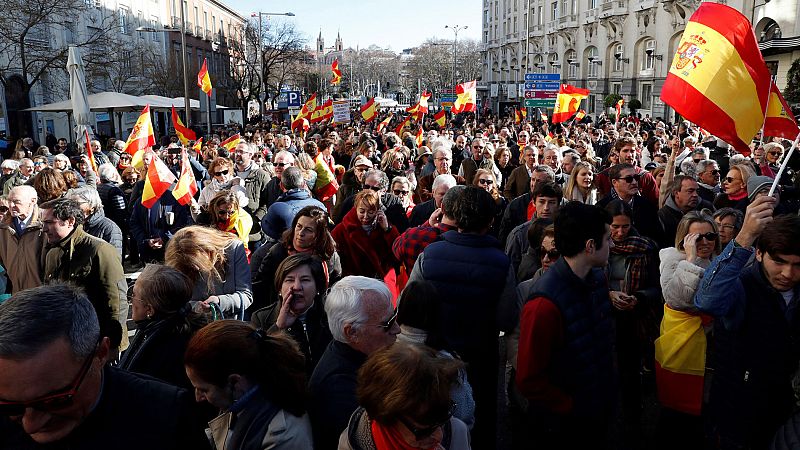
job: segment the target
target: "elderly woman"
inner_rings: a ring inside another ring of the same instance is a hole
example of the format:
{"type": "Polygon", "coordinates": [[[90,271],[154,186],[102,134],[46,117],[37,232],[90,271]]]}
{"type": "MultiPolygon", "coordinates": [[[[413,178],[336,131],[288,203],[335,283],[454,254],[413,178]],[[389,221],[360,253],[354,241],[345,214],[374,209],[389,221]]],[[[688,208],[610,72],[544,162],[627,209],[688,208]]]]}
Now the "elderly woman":
{"type": "Polygon", "coordinates": [[[590,205],[596,204],[598,199],[598,190],[594,183],[594,177],[595,165],[585,161],[577,162],[571,173],[564,192],[564,198],[568,201],[578,201],[590,205]]]}
{"type": "Polygon", "coordinates": [[[441,358],[436,351],[428,347],[399,342],[391,346],[373,353],[359,370],[357,394],[359,407],[352,415],[347,428],[341,433],[338,450],[357,450],[407,449],[411,448],[461,450],[470,448],[468,432],[465,424],[453,416],[454,405],[451,396],[452,386],[457,382],[461,363],[456,360],[441,358]]]}
{"type": "Polygon", "coordinates": [[[400,176],[405,176],[406,174],[404,163],[406,158],[404,153],[396,149],[390,149],[385,152],[381,161],[380,168],[387,176],[390,179],[400,176]]]}
{"type": "Polygon", "coordinates": [[[253,226],[253,221],[251,216],[243,209],[239,203],[239,196],[232,191],[228,190],[224,190],[217,193],[209,202],[207,208],[207,212],[202,213],[197,216],[196,222],[201,225],[210,225],[222,231],[231,233],[237,237],[244,245],[248,255],[250,254],[248,247],[249,234],[253,226]]]}
{"type": "Polygon", "coordinates": [[[143,269],[131,291],[132,319],[137,323],[137,331],[128,348],[120,360],[119,367],[125,370],[152,376],[168,383],[191,389],[191,384],[186,376],[183,364],[183,357],[190,339],[194,333],[206,324],[205,316],[193,311],[188,303],[192,293],[192,287],[187,277],[173,268],[157,264],[150,264],[143,269]]]}
{"type": "Polygon", "coordinates": [[[500,185],[498,188],[501,192],[505,189],[505,184],[511,175],[511,173],[516,167],[512,162],[512,157],[511,150],[505,146],[497,146],[494,155],[494,163],[496,168],[500,171],[501,175],[500,185]]]}
{"type": "Polygon", "coordinates": [[[726,176],[722,181],[723,191],[718,194],[713,203],[716,209],[720,209],[726,207],[732,207],[741,211],[744,213],[749,203],[748,199],[747,182],[751,176],[755,176],[755,172],[748,163],[744,162],[736,165],[731,165],[726,176]]]}
{"type": "Polygon", "coordinates": [[[332,338],[327,323],[327,317],[324,311],[324,300],[328,286],[327,274],[323,261],[310,253],[298,253],[285,258],[277,268],[274,285],[279,301],[254,312],[251,317],[251,321],[255,326],[274,332],[279,330],[286,331],[298,344],[305,357],[306,363],[306,373],[309,377],[332,338]]]}
{"type": "Polygon", "coordinates": [[[193,217],[200,213],[200,208],[207,208],[210,201],[220,192],[224,190],[229,190],[235,194],[241,208],[247,207],[248,201],[247,193],[243,185],[243,180],[236,176],[232,161],[226,158],[215,157],[209,165],[208,171],[211,181],[203,188],[197,201],[199,208],[193,208],[192,213],[193,217]]]}
{"type": "Polygon", "coordinates": [[[381,205],[380,194],[370,189],[359,192],[355,197],[353,207],[345,216],[342,222],[335,227],[332,232],[342,263],[342,272],[343,276],[352,275],[360,275],[375,278],[382,279],[396,266],[397,262],[391,248],[394,241],[399,235],[397,228],[389,223],[381,205]]]}
{"type": "Polygon", "coordinates": [[[180,271],[189,278],[193,285],[192,301],[197,302],[197,307],[206,310],[217,306],[226,317],[244,317],[244,310],[253,302],[250,287],[250,273],[244,244],[232,234],[201,226],[188,226],[175,233],[166,248],[165,257],[166,264],[180,271]]]}
{"type": "Polygon", "coordinates": [[[109,163],[101,165],[98,169],[98,175],[101,183],[97,185],[97,190],[101,200],[106,216],[113,221],[122,229],[126,228],[128,216],[126,205],[125,196],[120,186],[122,179],[118,171],[109,163]]]}
{"type": "Polygon", "coordinates": [[[112,220],[105,216],[104,209],[98,192],[94,187],[88,186],[79,187],[70,190],[66,193],[68,197],[78,202],[85,216],[85,220],[83,224],[83,228],[86,233],[103,240],[114,246],[117,250],[121,259],[123,237],[121,229],[112,220]]]}
{"type": "Polygon", "coordinates": [[[337,281],[341,276],[341,263],[335,249],[335,243],[328,229],[328,214],[317,206],[308,206],[303,208],[295,215],[291,227],[284,232],[280,241],[268,248],[264,245],[252,255],[251,266],[251,276],[254,302],[250,312],[277,302],[279,290],[274,289],[276,272],[281,262],[290,255],[305,253],[318,257],[323,263],[324,268],[330,279],[330,283],[337,281]]]}
{"type": "Polygon", "coordinates": [[[252,450],[273,449],[278,450],[313,449],[311,426],[305,408],[306,384],[303,356],[292,339],[284,333],[271,335],[247,323],[231,320],[213,322],[196,333],[190,341],[184,358],[186,373],[194,388],[197,401],[205,401],[221,411],[220,416],[210,421],[208,433],[215,449],[252,450]]]}
{"type": "Polygon", "coordinates": [[[731,240],[735,239],[743,225],[744,219],[744,214],[737,209],[731,208],[723,208],[714,212],[713,217],[716,223],[719,235],[720,245],[721,248],[725,248],[731,240]]]}
{"type": "Polygon", "coordinates": [[[400,199],[401,203],[405,210],[406,216],[410,218],[411,213],[416,205],[413,201],[412,196],[412,188],[411,183],[407,177],[403,176],[395,176],[391,182],[391,192],[400,199]]]}

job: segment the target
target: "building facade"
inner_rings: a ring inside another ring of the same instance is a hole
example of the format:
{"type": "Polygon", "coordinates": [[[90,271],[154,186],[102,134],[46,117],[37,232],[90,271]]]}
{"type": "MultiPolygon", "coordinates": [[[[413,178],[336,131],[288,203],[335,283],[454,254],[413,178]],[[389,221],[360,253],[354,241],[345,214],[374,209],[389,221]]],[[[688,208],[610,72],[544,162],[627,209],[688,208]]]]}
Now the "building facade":
{"type": "MultiPolygon", "coordinates": [[[[621,95],[627,103],[634,99],[641,101],[640,113],[672,120],[676,114],[658,98],[687,21],[700,4],[699,0],[483,0],[483,79],[478,88],[485,108],[502,113],[509,107],[524,105],[523,81],[526,73],[558,73],[562,82],[589,89],[592,93],[583,106],[590,115],[605,112],[604,97],[613,93],[621,95]]],[[[764,57],[780,88],[785,88],[787,73],[792,62],[800,57],[800,2],[796,0],[721,0],[751,19],[764,57]]]]}

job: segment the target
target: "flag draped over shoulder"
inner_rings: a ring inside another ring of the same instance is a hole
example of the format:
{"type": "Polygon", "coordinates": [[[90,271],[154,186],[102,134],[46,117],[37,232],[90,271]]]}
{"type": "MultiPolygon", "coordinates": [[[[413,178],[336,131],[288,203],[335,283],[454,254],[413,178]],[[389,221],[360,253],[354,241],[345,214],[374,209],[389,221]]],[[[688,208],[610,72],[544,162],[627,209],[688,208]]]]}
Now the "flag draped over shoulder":
{"type": "Polygon", "coordinates": [[[197,79],[197,83],[198,87],[210,97],[212,92],[212,86],[210,78],[207,67],[207,59],[204,58],[203,64],[198,74],[197,79]]]}
{"type": "Polygon", "coordinates": [[[151,208],[155,203],[170,187],[176,180],[175,176],[163,162],[158,157],[154,155],[148,168],[143,189],[141,202],[144,207],[151,208]]]}
{"type": "Polygon", "coordinates": [[[561,84],[556,100],[552,119],[552,123],[559,123],[567,120],[578,111],[581,100],[588,97],[590,90],[579,88],[566,84],[561,84]]]}
{"type": "Polygon", "coordinates": [[[339,64],[338,59],[335,59],[332,64],[331,66],[332,76],[331,80],[331,84],[336,85],[337,85],[341,82],[342,78],[342,74],[340,69],[339,68],[339,64]]]}
{"type": "Polygon", "coordinates": [[[477,107],[476,101],[477,95],[476,80],[457,85],[455,89],[457,97],[452,108],[452,112],[456,114],[464,112],[469,112],[476,111],[477,107]]]}
{"type": "Polygon", "coordinates": [[[173,105],[172,107],[171,114],[174,128],[177,136],[183,145],[186,146],[190,140],[196,140],[196,134],[190,129],[184,126],[173,105]]]}
{"type": "Polygon", "coordinates": [[[188,152],[184,149],[182,152],[181,172],[176,185],[172,192],[173,195],[180,205],[190,205],[193,197],[198,191],[196,180],[193,173],[191,165],[189,161],[188,152]]]}
{"type": "Polygon", "coordinates": [[[377,106],[374,98],[372,98],[360,107],[360,111],[363,118],[366,122],[370,122],[374,120],[377,116],[377,106]]]}
{"type": "Polygon", "coordinates": [[[794,139],[800,132],[797,124],[789,106],[781,94],[780,91],[773,81],[764,124],[764,130],[763,134],[766,136],[781,137],[788,139],[794,139]]]}
{"type": "Polygon", "coordinates": [[[436,124],[441,128],[445,127],[446,121],[446,111],[442,110],[435,114],[434,114],[433,118],[436,124]]]}
{"type": "Polygon", "coordinates": [[[661,93],[661,99],[685,118],[699,125],[745,154],[749,153],[749,144],[762,125],[771,85],[770,74],[759,50],[754,32],[747,18],[730,6],[704,1],[691,17],[680,40],[661,93]]]}
{"type": "Polygon", "coordinates": [[[142,111],[134,126],[132,131],[127,140],[124,151],[131,155],[135,155],[137,151],[146,149],[155,145],[155,141],[152,124],[150,116],[150,109],[148,104],[142,111]]]}

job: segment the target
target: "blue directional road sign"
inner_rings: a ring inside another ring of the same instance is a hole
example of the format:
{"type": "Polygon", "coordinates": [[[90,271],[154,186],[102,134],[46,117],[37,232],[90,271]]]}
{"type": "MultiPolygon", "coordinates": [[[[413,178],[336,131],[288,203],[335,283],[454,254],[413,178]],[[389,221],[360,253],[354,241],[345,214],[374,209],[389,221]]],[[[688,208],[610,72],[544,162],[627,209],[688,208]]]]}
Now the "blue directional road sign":
{"type": "Polygon", "coordinates": [[[560,74],[556,73],[535,74],[531,73],[525,73],[525,81],[545,81],[556,82],[560,81],[560,74]]]}
{"type": "Polygon", "coordinates": [[[554,91],[558,91],[560,88],[560,83],[556,82],[533,82],[529,81],[525,83],[524,90],[535,90],[554,91]]]}

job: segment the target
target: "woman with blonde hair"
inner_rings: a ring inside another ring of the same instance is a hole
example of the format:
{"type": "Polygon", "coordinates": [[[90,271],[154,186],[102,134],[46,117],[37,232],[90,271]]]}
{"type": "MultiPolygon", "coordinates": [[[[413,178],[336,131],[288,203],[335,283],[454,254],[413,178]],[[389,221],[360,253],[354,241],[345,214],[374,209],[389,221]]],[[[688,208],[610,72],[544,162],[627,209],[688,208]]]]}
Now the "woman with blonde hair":
{"type": "Polygon", "coordinates": [[[596,204],[598,199],[598,190],[594,183],[594,179],[595,165],[587,161],[581,161],[576,163],[570,175],[569,180],[564,191],[564,198],[568,201],[578,201],[590,205],[596,204]]]}
{"type": "Polygon", "coordinates": [[[208,204],[207,213],[198,215],[197,220],[197,224],[207,224],[220,230],[226,232],[231,233],[241,240],[249,257],[248,241],[250,232],[253,226],[253,222],[252,218],[241,206],[239,202],[239,195],[229,190],[224,190],[217,193],[208,204]]]}
{"type": "MultiPolygon", "coordinates": [[[[204,187],[201,192],[197,203],[200,208],[207,208],[211,200],[219,193],[226,190],[235,194],[238,199],[239,206],[244,207],[248,205],[248,198],[241,179],[237,177],[233,162],[229,158],[216,157],[210,163],[208,167],[208,172],[211,179],[204,187]]],[[[194,219],[200,213],[199,208],[193,208],[192,213],[194,219]]]]}
{"type": "Polygon", "coordinates": [[[724,207],[732,207],[741,211],[744,213],[749,204],[747,188],[747,184],[748,180],[751,176],[755,176],[755,172],[747,161],[737,164],[732,164],[726,176],[722,181],[722,185],[723,191],[718,194],[713,203],[716,209],[720,209],[724,207]]]}
{"type": "Polygon", "coordinates": [[[214,303],[228,317],[244,318],[244,310],[253,302],[250,284],[250,270],[244,244],[232,234],[208,227],[198,226],[189,226],[178,231],[168,243],[165,254],[165,264],[181,272],[189,278],[193,285],[192,301],[197,302],[200,308],[210,309],[214,303]]]}
{"type": "Polygon", "coordinates": [[[315,192],[313,191],[318,175],[315,169],[316,169],[316,163],[309,154],[304,152],[296,154],[296,159],[295,166],[301,170],[304,179],[308,188],[309,192],[315,192]]]}

